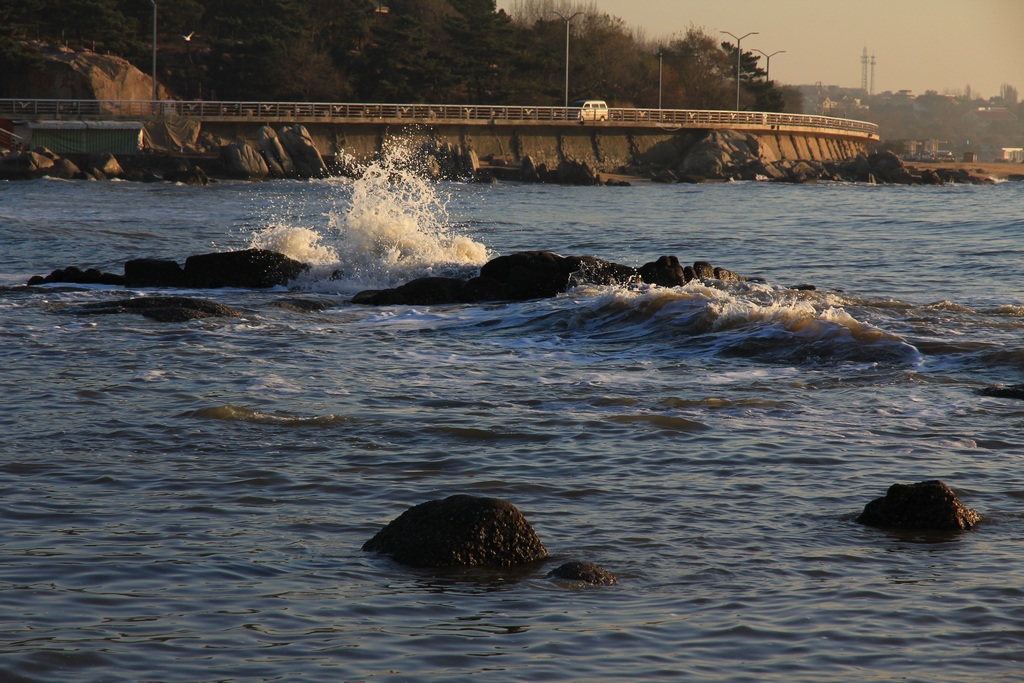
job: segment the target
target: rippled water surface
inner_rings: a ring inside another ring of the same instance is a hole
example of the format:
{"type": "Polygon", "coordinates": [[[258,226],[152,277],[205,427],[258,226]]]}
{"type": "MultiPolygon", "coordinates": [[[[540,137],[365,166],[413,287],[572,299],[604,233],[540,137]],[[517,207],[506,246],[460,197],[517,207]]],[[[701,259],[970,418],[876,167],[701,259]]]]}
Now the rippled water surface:
{"type": "Polygon", "coordinates": [[[362,681],[449,680],[1018,681],[1024,668],[1024,514],[1024,402],[981,395],[986,386],[1024,383],[1024,184],[916,188],[745,183],[587,188],[519,185],[429,185],[398,172],[357,181],[224,183],[208,187],[43,181],[0,183],[0,676],[4,681],[362,681]],[[424,274],[471,275],[487,258],[528,248],[641,265],[663,254],[713,262],[755,280],[679,288],[582,286],[554,299],[510,304],[366,308],[348,303],[357,290],[395,285],[424,274]],[[74,264],[118,273],[131,257],[173,258],[256,245],[282,250],[314,266],[293,291],[174,291],[237,306],[244,316],[165,324],[132,315],[82,316],[77,304],[165,292],[103,287],[22,287],[30,276],[74,264]],[[412,570],[359,549],[376,531],[411,505],[457,493],[501,497],[522,509],[553,557],[543,564],[512,570],[412,570]],[[852,518],[892,483],[942,479],[985,518],[976,529],[957,535],[897,534],[859,526],[852,518]],[[545,578],[549,570],[569,558],[598,562],[620,579],[613,587],[570,587],[545,578]],[[329,304],[312,314],[277,304],[297,297],[329,304]]]}

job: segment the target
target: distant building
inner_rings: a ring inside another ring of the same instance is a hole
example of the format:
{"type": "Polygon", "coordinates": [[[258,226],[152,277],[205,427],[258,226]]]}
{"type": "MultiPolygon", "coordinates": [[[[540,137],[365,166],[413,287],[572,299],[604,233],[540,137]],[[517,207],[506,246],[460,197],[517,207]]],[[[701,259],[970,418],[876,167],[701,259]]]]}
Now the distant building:
{"type": "Polygon", "coordinates": [[[1002,156],[1000,160],[1003,161],[1017,163],[1024,163],[1024,148],[1016,147],[1012,148],[1008,147],[1001,148],[1002,156]]]}
{"type": "Polygon", "coordinates": [[[1012,122],[1018,120],[1013,112],[1004,107],[979,107],[975,113],[975,117],[980,121],[988,123],[1007,122],[1012,122]]]}

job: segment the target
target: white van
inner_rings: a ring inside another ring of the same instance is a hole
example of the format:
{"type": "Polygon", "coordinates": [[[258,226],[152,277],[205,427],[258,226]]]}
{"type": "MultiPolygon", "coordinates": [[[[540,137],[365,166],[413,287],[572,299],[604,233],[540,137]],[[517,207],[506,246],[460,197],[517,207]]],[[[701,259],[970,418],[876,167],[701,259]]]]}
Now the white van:
{"type": "Polygon", "coordinates": [[[588,121],[607,121],[609,117],[609,111],[608,106],[605,101],[595,100],[579,100],[571,103],[570,107],[578,109],[577,119],[581,122],[588,121]]]}

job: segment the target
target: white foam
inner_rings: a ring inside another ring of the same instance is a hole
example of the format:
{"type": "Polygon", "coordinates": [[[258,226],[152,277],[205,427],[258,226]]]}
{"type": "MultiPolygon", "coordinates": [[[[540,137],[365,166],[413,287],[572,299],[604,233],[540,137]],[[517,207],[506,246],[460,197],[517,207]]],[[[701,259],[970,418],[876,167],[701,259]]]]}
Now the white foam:
{"type": "Polygon", "coordinates": [[[486,246],[453,231],[447,209],[449,198],[442,193],[442,186],[428,179],[417,170],[412,144],[403,139],[391,139],[385,145],[380,158],[363,166],[357,179],[332,185],[339,195],[334,209],[324,216],[324,223],[313,227],[289,225],[287,221],[265,228],[253,237],[252,246],[273,249],[313,266],[311,274],[302,284],[314,290],[346,292],[366,288],[392,287],[418,277],[437,275],[465,277],[474,273],[490,256],[486,246]]]}

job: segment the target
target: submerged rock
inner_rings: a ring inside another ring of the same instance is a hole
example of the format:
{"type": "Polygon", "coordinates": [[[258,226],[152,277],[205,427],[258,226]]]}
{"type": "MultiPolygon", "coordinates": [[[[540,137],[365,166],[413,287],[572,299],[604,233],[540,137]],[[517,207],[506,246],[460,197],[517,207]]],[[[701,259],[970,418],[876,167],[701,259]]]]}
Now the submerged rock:
{"type": "Polygon", "coordinates": [[[211,301],[186,297],[158,297],[140,297],[104,302],[92,303],[66,309],[79,314],[86,315],[134,313],[162,322],[182,322],[213,317],[240,317],[243,311],[211,301]]]}
{"type": "Polygon", "coordinates": [[[71,266],[66,268],[54,270],[48,276],[33,276],[28,282],[28,286],[34,286],[53,283],[82,284],[125,285],[125,278],[121,275],[106,273],[94,268],[82,269],[76,266],[71,266]]]}
{"type": "Polygon", "coordinates": [[[274,307],[302,313],[314,313],[326,310],[335,306],[334,302],[322,299],[286,298],[273,301],[270,305],[274,307]]]}
{"type": "Polygon", "coordinates": [[[590,562],[572,561],[561,565],[548,574],[549,578],[572,582],[576,582],[593,585],[613,585],[617,583],[616,577],[599,565],[590,562]]]}
{"type": "Polygon", "coordinates": [[[390,523],[362,546],[362,550],[389,555],[397,562],[416,567],[482,566],[489,567],[506,567],[532,562],[547,557],[548,553],[533,528],[515,506],[505,500],[465,495],[454,495],[442,500],[429,501],[411,508],[390,523]]]}
{"type": "Polygon", "coordinates": [[[889,528],[922,530],[953,531],[969,529],[979,522],[981,517],[977,512],[964,506],[946,484],[938,480],[931,480],[910,484],[893,484],[884,496],[868,503],[856,521],[866,525],[889,528]]]}
{"type": "Polygon", "coordinates": [[[1007,386],[993,386],[982,389],[980,393],[985,396],[1003,398],[1024,399],[1024,384],[1018,384],[1007,386]]]}

